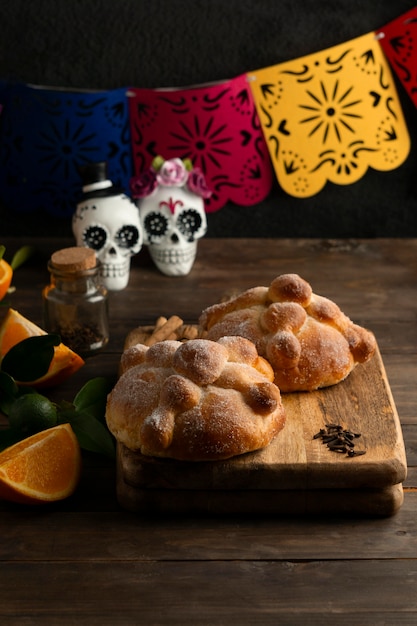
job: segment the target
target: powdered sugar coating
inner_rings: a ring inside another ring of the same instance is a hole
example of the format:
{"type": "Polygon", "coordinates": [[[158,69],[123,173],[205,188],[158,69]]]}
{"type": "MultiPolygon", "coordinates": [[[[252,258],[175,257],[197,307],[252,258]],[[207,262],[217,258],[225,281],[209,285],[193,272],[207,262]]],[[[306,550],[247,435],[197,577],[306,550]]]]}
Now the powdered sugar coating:
{"type": "Polygon", "coordinates": [[[181,374],[202,385],[207,385],[214,382],[218,378],[228,359],[228,350],[219,343],[211,342],[208,344],[203,338],[183,343],[173,356],[172,364],[174,369],[181,374]]]}
{"type": "Polygon", "coordinates": [[[254,345],[243,337],[223,338],[219,343],[203,339],[191,340],[187,342],[161,342],[138,352],[145,357],[141,363],[126,369],[108,397],[106,412],[107,424],[117,440],[132,450],[137,450],[146,455],[196,461],[223,459],[265,447],[284,426],[285,417],[279,389],[272,381],[273,373],[269,364],[259,356],[254,345]]]}
{"type": "Polygon", "coordinates": [[[221,337],[234,335],[243,336],[254,343],[259,354],[267,359],[273,368],[275,382],[282,392],[303,390],[307,391],[336,384],[348,376],[357,363],[365,362],[374,354],[376,347],[375,337],[371,332],[353,323],[333,301],[314,293],[309,283],[296,274],[284,274],[274,279],[269,287],[259,287],[248,290],[229,301],[213,305],[202,312],[199,322],[202,328],[207,331],[207,338],[219,342],[221,337]]]}
{"type": "Polygon", "coordinates": [[[129,348],[123,352],[120,363],[119,368],[119,374],[121,374],[128,369],[143,362],[145,360],[146,350],[145,346],[142,344],[138,344],[129,348]]]}

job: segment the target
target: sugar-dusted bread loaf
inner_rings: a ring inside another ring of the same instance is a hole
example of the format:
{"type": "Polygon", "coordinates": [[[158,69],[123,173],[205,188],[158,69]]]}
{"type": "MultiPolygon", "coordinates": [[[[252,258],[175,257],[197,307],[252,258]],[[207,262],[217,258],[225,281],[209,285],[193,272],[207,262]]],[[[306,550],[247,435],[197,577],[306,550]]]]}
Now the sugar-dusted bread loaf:
{"type": "Polygon", "coordinates": [[[265,447],[284,426],[285,416],[279,390],[273,382],[274,375],[271,366],[258,354],[254,345],[242,337],[225,337],[216,342],[203,339],[195,339],[183,343],[172,340],[158,342],[150,347],[140,344],[128,348],[122,355],[120,368],[121,376],[108,397],[106,413],[107,424],[116,439],[130,449],[146,455],[192,461],[208,461],[224,459],[265,447]]]}
{"type": "Polygon", "coordinates": [[[367,361],[376,350],[376,340],[371,332],[353,323],[333,301],[313,293],[310,284],[296,274],[283,274],[274,279],[269,287],[256,287],[248,290],[227,301],[210,306],[202,312],[199,322],[208,339],[216,341],[223,336],[239,335],[248,339],[254,343],[259,354],[268,360],[274,371],[274,380],[281,392],[308,391],[336,384],[346,378],[357,364],[367,361]]]}

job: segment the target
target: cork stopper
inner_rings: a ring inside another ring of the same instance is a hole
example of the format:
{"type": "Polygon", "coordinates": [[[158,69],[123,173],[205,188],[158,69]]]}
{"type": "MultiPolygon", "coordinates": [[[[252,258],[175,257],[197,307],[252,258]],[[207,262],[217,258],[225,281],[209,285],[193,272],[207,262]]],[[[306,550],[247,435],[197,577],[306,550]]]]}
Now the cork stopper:
{"type": "Polygon", "coordinates": [[[88,270],[96,267],[97,263],[95,251],[93,249],[85,247],[68,247],[54,252],[51,257],[51,266],[55,269],[67,272],[76,272],[88,270]]]}

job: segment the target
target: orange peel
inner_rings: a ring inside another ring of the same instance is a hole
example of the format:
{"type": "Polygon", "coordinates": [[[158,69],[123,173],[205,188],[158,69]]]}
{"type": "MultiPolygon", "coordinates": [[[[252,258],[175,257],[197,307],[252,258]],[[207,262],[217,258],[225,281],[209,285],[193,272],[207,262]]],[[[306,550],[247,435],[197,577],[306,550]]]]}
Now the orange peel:
{"type": "MultiPolygon", "coordinates": [[[[82,367],[85,362],[83,358],[61,342],[59,345],[54,348],[54,354],[48,370],[46,374],[36,380],[28,382],[15,381],[20,384],[37,388],[45,388],[55,386],[63,382],[82,367]]],[[[44,330],[22,315],[16,310],[9,308],[7,313],[0,326],[0,358],[2,359],[13,346],[27,338],[35,336],[39,336],[47,334],[44,330]]]]}
{"type": "Polygon", "coordinates": [[[10,286],[13,276],[13,270],[10,264],[5,261],[4,259],[0,259],[0,301],[4,298],[10,286]]]}
{"type": "Polygon", "coordinates": [[[79,443],[70,425],[66,423],[40,432],[11,446],[0,453],[0,498],[9,501],[24,504],[40,504],[62,500],[73,494],[79,482],[81,471],[81,451],[79,443]]]}

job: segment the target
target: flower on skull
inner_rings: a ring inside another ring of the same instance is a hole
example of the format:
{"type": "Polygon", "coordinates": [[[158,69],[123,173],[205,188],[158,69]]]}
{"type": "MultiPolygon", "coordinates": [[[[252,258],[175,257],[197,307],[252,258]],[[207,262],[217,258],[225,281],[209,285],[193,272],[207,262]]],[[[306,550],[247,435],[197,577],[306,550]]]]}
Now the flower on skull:
{"type": "Polygon", "coordinates": [[[131,189],[132,197],[137,200],[144,234],[144,242],[149,248],[150,255],[160,271],[168,275],[186,275],[190,270],[196,257],[197,240],[205,235],[207,228],[207,223],[203,199],[210,197],[211,193],[207,186],[204,175],[198,168],[193,168],[191,161],[187,159],[183,160],[176,158],[165,160],[161,157],[156,157],[150,169],[131,179],[131,189]]]}
{"type": "Polygon", "coordinates": [[[153,161],[151,167],[138,175],[131,178],[130,185],[132,197],[135,199],[141,199],[149,196],[157,190],[158,185],[174,187],[182,187],[187,186],[189,190],[207,200],[212,194],[207,185],[203,172],[198,168],[193,168],[191,161],[188,159],[173,158],[165,161],[161,156],[157,156],[153,161]]]}

